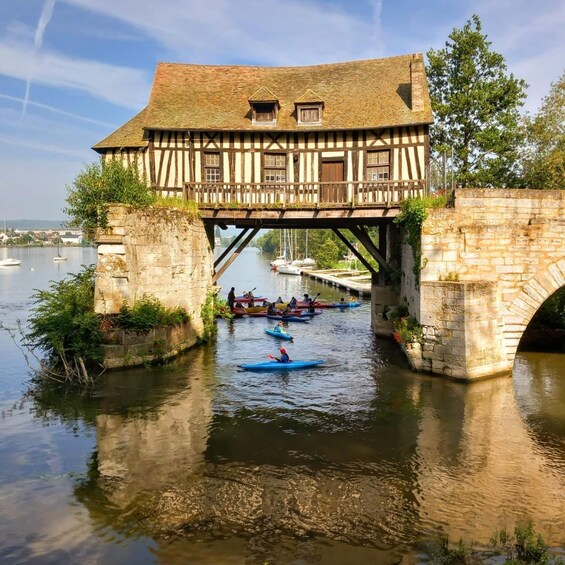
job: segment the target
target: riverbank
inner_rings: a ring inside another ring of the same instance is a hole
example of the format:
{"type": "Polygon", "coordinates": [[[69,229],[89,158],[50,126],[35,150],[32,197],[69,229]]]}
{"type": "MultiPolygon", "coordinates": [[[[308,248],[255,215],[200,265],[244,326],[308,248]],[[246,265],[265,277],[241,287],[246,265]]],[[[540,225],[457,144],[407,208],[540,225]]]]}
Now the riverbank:
{"type": "Polygon", "coordinates": [[[371,297],[371,273],[367,270],[333,269],[326,269],[324,270],[303,270],[302,275],[329,285],[343,289],[363,297],[371,297]]]}

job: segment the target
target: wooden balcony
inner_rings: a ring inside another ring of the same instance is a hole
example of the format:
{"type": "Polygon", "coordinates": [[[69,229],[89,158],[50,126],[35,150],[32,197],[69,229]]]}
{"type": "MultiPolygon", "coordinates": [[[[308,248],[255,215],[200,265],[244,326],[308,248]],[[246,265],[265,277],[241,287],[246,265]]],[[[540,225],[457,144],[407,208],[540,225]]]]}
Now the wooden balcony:
{"type": "Polygon", "coordinates": [[[183,189],[183,198],[197,202],[202,219],[221,225],[234,225],[238,227],[257,227],[270,228],[279,227],[298,228],[302,227],[341,228],[356,224],[375,225],[385,221],[391,221],[399,212],[401,202],[410,197],[424,196],[424,180],[412,181],[366,182],[361,181],[282,183],[186,183],[183,189]]]}
{"type": "Polygon", "coordinates": [[[269,209],[294,208],[331,208],[382,207],[386,208],[397,207],[405,199],[424,195],[425,182],[421,180],[373,182],[359,181],[274,183],[186,183],[183,192],[184,198],[196,201],[201,209],[215,209],[244,207],[269,209]]]}

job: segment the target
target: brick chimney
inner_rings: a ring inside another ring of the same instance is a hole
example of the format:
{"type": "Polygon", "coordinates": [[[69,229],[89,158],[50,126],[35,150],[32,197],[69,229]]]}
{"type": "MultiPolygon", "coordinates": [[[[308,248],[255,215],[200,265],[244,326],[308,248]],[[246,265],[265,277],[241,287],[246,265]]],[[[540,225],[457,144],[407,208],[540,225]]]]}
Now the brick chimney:
{"type": "Polygon", "coordinates": [[[419,112],[424,110],[423,86],[424,82],[424,64],[421,55],[417,54],[413,54],[410,66],[411,101],[411,110],[414,112],[419,112]]]}

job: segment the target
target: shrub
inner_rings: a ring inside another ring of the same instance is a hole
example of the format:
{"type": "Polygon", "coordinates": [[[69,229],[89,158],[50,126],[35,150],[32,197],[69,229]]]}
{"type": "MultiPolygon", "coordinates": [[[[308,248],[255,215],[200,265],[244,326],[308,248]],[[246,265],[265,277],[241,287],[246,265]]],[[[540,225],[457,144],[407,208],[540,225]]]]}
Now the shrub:
{"type": "Polygon", "coordinates": [[[68,205],[64,210],[71,218],[70,225],[82,228],[87,236],[92,239],[96,228],[107,226],[107,209],[109,203],[118,203],[139,206],[147,206],[154,202],[156,196],[148,189],[146,180],[140,175],[136,161],[128,166],[116,159],[105,162],[101,159],[99,162],[85,165],[83,171],[78,174],[71,186],[67,186],[68,195],[66,200],[68,205]]]}
{"type": "Polygon", "coordinates": [[[58,282],[52,282],[47,290],[38,290],[33,296],[35,303],[29,319],[29,331],[25,334],[26,344],[32,349],[40,349],[47,354],[49,369],[62,370],[65,380],[90,380],[86,371],[86,365],[101,361],[103,357],[101,346],[102,340],[99,317],[94,313],[94,266],[88,266],[82,271],[58,282]]]}
{"type": "Polygon", "coordinates": [[[121,307],[116,324],[117,327],[141,333],[146,333],[158,326],[177,325],[189,321],[189,314],[182,308],[178,307],[173,309],[164,307],[157,298],[149,295],[144,295],[141,299],[136,299],[131,307],[125,304],[121,307]]]}
{"type": "Polygon", "coordinates": [[[398,343],[407,343],[420,342],[422,339],[422,329],[419,323],[415,318],[408,316],[400,318],[393,321],[393,329],[394,327],[393,336],[398,343]]]}
{"type": "Polygon", "coordinates": [[[403,202],[400,212],[393,222],[403,226],[406,231],[406,242],[411,246],[414,260],[413,272],[415,276],[417,285],[419,285],[420,272],[422,268],[421,237],[422,226],[427,216],[427,209],[432,208],[446,207],[447,203],[446,197],[440,197],[410,198],[403,202]]]}

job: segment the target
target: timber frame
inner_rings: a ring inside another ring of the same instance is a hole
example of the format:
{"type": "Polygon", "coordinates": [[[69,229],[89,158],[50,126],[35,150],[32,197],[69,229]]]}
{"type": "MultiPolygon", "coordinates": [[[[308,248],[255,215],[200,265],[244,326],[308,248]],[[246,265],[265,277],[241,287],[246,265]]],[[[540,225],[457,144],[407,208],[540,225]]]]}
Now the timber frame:
{"type": "Polygon", "coordinates": [[[260,229],[330,228],[384,285],[386,225],[394,219],[404,199],[425,195],[429,177],[429,126],[433,120],[422,54],[410,54],[387,58],[305,67],[257,67],[193,65],[158,63],[148,107],[93,147],[106,159],[118,158],[128,165],[135,165],[153,190],[166,197],[175,197],[196,202],[209,233],[215,225],[233,225],[243,232],[215,263],[215,282],[260,229]],[[378,273],[356,253],[342,232],[349,228],[379,265],[378,273]],[[379,248],[372,242],[364,226],[379,226],[379,248]]]}

